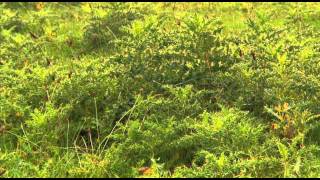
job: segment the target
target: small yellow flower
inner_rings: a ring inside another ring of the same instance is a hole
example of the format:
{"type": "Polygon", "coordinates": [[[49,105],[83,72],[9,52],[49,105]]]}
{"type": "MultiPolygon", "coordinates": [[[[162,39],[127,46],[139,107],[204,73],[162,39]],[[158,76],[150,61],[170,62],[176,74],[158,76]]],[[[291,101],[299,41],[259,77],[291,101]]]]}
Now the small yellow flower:
{"type": "Polygon", "coordinates": [[[275,110],[278,112],[282,112],[282,109],[281,105],[279,105],[275,107],[275,110]]]}
{"type": "Polygon", "coordinates": [[[284,119],[289,120],[291,119],[289,115],[287,114],[285,114],[284,117],[284,119]]]}
{"type": "Polygon", "coordinates": [[[26,59],[24,62],[24,66],[28,66],[29,65],[29,61],[26,59]]]}
{"type": "Polygon", "coordinates": [[[278,129],[278,124],[274,123],[273,124],[272,122],[271,127],[273,130],[278,129]]]}
{"type": "Polygon", "coordinates": [[[289,104],[287,102],[283,104],[283,111],[287,111],[289,108],[289,104]]]}
{"type": "Polygon", "coordinates": [[[39,3],[36,3],[35,7],[37,8],[35,9],[39,11],[43,9],[44,5],[44,3],[42,2],[38,2],[39,3]]]}
{"type": "Polygon", "coordinates": [[[21,113],[20,112],[16,112],[15,116],[16,114],[16,117],[21,117],[21,113]]]}

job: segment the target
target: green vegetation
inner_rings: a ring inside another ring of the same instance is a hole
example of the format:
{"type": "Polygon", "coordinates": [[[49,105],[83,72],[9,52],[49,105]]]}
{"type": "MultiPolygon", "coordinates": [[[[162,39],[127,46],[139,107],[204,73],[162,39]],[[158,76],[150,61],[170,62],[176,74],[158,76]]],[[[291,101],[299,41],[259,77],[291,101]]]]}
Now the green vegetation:
{"type": "Polygon", "coordinates": [[[319,50],[320,4],[314,3],[123,3],[0,3],[0,177],[320,177],[320,55],[319,50]]]}

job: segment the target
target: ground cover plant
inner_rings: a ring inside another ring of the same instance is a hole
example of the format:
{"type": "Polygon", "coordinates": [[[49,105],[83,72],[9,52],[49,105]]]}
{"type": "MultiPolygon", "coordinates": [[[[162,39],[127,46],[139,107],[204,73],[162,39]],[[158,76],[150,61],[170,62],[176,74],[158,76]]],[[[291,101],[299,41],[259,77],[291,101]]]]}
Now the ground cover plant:
{"type": "Polygon", "coordinates": [[[320,53],[319,49],[320,5],[316,3],[250,3],[174,3],[156,2],[122,3],[118,2],[86,3],[11,2],[0,4],[0,177],[205,177],[320,177],[320,53]]]}

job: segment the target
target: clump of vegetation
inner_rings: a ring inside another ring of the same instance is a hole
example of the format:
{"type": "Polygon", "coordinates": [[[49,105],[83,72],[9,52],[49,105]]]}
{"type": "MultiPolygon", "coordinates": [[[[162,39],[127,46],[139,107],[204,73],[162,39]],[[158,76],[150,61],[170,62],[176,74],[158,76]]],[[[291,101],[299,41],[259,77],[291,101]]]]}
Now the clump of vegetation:
{"type": "Polygon", "coordinates": [[[203,177],[320,177],[320,110],[317,102],[320,97],[320,67],[318,22],[315,11],[318,3],[263,3],[48,3],[39,2],[35,3],[0,3],[0,177],[203,177]]]}

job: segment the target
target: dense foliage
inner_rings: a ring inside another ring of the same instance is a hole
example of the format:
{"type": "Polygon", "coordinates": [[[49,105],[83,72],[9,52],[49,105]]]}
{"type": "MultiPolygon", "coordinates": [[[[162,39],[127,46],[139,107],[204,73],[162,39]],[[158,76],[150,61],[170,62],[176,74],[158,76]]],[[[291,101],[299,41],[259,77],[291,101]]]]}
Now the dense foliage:
{"type": "Polygon", "coordinates": [[[319,4],[315,3],[39,3],[0,3],[0,177],[320,177],[320,92],[319,15],[319,4]]]}

